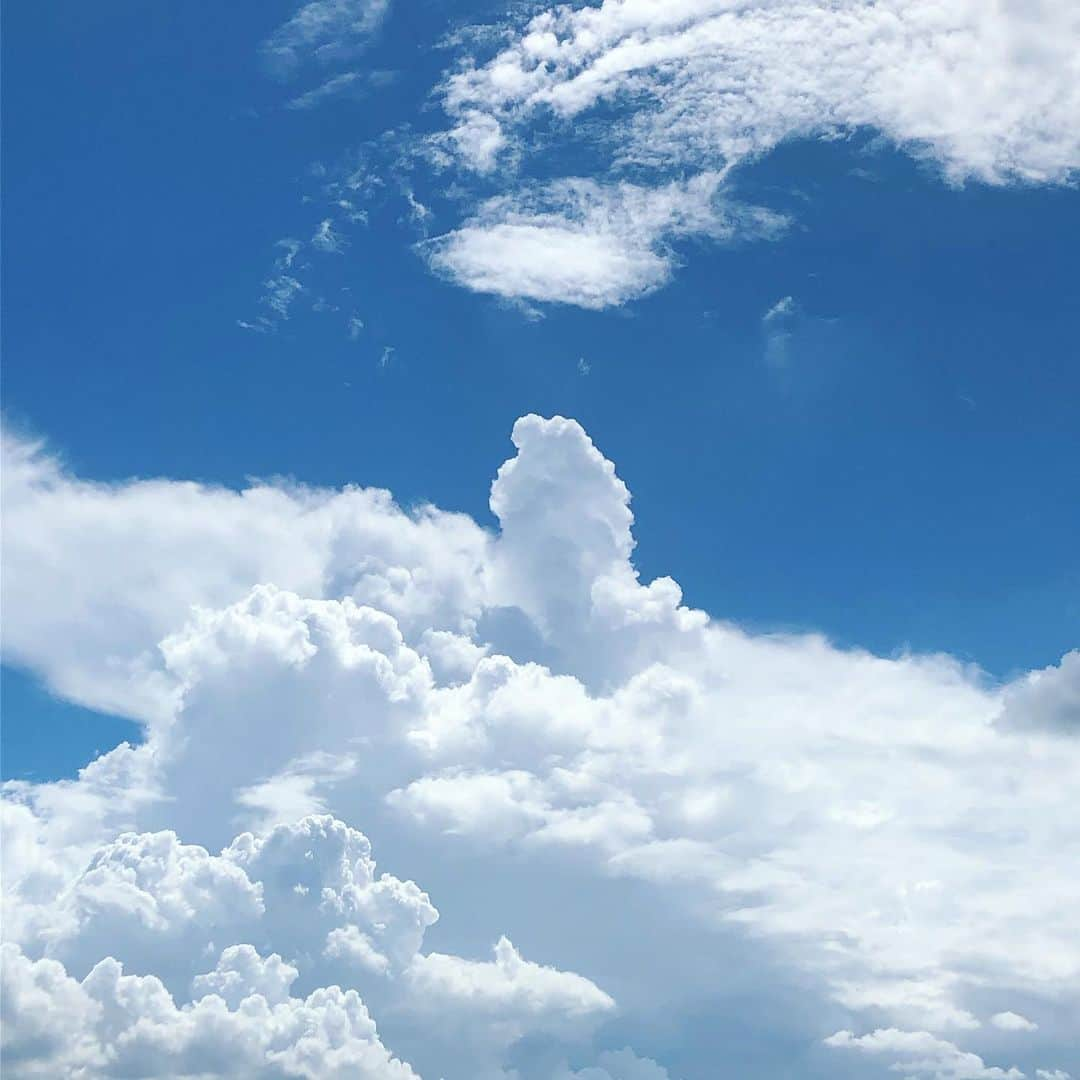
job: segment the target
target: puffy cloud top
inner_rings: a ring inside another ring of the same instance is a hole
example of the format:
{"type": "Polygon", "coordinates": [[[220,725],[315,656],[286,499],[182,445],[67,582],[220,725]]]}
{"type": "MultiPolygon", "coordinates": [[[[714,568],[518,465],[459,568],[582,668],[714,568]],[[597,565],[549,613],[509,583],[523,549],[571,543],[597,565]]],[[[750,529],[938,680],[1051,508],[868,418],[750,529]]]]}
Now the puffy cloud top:
{"type": "Polygon", "coordinates": [[[878,657],[809,635],[751,634],[686,607],[674,580],[641,581],[634,565],[630,490],[575,421],[526,415],[513,428],[514,453],[490,489],[498,533],[432,508],[405,515],[384,492],[263,486],[239,493],[164,481],[91,486],[67,474],[39,448],[9,441],[3,479],[13,493],[5,549],[6,649],[64,694],[148,718],[143,744],[112,750],[72,781],[4,787],[5,1066],[16,1075],[147,1075],[151,1060],[167,1075],[499,1077],[539,1046],[552,1048],[548,1076],[663,1076],[663,1065],[621,1049],[614,1013],[648,1033],[648,1016],[704,1007],[717,970],[741,972],[732,948],[779,959],[754,978],[814,986],[808,1043],[827,1039],[839,1062],[879,1060],[909,1074],[1010,1080],[1034,1052],[1048,1076],[1071,1037],[1059,1019],[1080,1001],[1080,955],[1072,923],[1080,880],[1064,853],[1080,842],[1072,799],[1080,742],[1068,736],[1074,655],[1003,687],[947,656],[878,657]],[[376,868],[369,834],[396,864],[433,881],[432,890],[376,868]]]}

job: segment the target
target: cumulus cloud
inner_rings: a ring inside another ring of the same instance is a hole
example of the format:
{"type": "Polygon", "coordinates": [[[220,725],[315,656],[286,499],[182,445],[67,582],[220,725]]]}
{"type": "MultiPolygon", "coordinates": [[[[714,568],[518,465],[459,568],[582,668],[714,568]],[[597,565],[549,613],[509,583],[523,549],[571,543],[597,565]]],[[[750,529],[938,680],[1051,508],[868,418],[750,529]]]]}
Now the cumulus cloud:
{"type": "Polygon", "coordinates": [[[1025,1031],[1029,1032],[1037,1030],[1038,1025],[1021,1015],[1011,1011],[1004,1011],[991,1016],[991,1023],[1000,1030],[1007,1031],[1025,1031]]]}
{"type": "Polygon", "coordinates": [[[560,971],[525,960],[506,937],[502,937],[494,947],[494,961],[476,961],[435,953],[416,957],[407,974],[422,1022],[429,1028],[444,1027],[443,1038],[455,1042],[455,1055],[462,1064],[471,1060],[474,1068],[511,1047],[525,1035],[573,1037],[577,1032],[586,1031],[615,1009],[615,1001],[591,981],[571,972],[560,971]],[[463,1003],[475,1021],[463,1029],[460,1020],[463,1003]]]}
{"type": "MultiPolygon", "coordinates": [[[[525,416],[513,426],[514,453],[490,488],[496,531],[429,507],[405,514],[386,492],[263,484],[238,492],[170,481],[93,485],[70,475],[38,445],[11,438],[5,447],[5,650],[65,696],[146,719],[145,742],[115,749],[68,782],[7,784],[4,793],[4,938],[21,949],[23,979],[63,998],[85,1069],[122,1068],[150,1020],[100,1020],[105,982],[158,1018],[168,1045],[198,1056],[203,1020],[249,1046],[243,1069],[294,1051],[294,1016],[350,1034],[340,1055],[450,1078],[501,1074],[521,1048],[549,1039],[584,1077],[617,1077],[605,1028],[618,1005],[630,1024],[703,1007],[693,972],[737,971],[731,944],[777,959],[777,971],[814,986],[813,1042],[839,1027],[828,1010],[864,1018],[869,1035],[837,1034],[828,1043],[920,1074],[1008,1079],[1012,1064],[984,1064],[1010,1038],[1049,1056],[1068,1044],[1055,1017],[1080,1002],[1080,952],[1073,926],[1080,881],[1066,852],[1080,841],[1072,797],[1080,747],[1054,723],[1002,724],[1020,694],[1070,675],[1071,662],[1002,687],[947,655],[881,657],[836,647],[818,635],[753,634],[688,607],[672,578],[642,581],[635,566],[630,488],[574,420],[525,416]],[[376,869],[368,837],[436,882],[455,916],[436,921],[435,891],[376,869]],[[257,1037],[242,1034],[249,1015],[274,1018],[257,1037]],[[664,956],[679,957],[678,975],[664,975],[664,956]]],[[[54,1073],[61,1049],[19,1020],[25,1075],[54,1073]]],[[[1056,715],[1060,687],[1024,711],[1056,715]]]]}
{"type": "MultiPolygon", "coordinates": [[[[179,842],[173,833],[126,834],[103,846],[58,898],[26,941],[4,943],[4,1062],[14,1075],[131,1075],[412,1077],[414,1072],[384,1049],[359,991],[420,1023],[443,1023],[445,1044],[468,1037],[471,1065],[489,1069],[516,1040],[529,1033],[573,1031],[615,1007],[612,999],[585,977],[526,961],[505,939],[499,940],[494,964],[420,950],[425,932],[439,916],[426,895],[414,883],[377,873],[364,835],[329,816],[314,816],[260,835],[240,834],[218,855],[179,842]],[[303,999],[291,996],[297,980],[316,988],[303,999]],[[249,941],[263,942],[292,956],[259,952],[249,941]],[[217,941],[238,941],[224,948],[209,971],[217,941]],[[151,976],[124,975],[125,970],[153,971],[151,976]]],[[[446,1076],[470,1076],[464,1055],[445,1065],[446,1076]]]]}
{"type": "Polygon", "coordinates": [[[1066,654],[1057,665],[1029,673],[1018,680],[1010,687],[1005,697],[1004,709],[1000,721],[1004,727],[1017,731],[1041,730],[1067,734],[1080,735],[1080,650],[1073,650],[1066,654]]]}
{"type": "Polygon", "coordinates": [[[479,610],[479,583],[487,537],[470,519],[425,507],[406,514],[385,490],[350,488],[334,492],[281,483],[257,484],[240,492],[194,484],[151,480],[97,485],[72,477],[40,443],[4,435],[2,479],[6,527],[2,589],[5,615],[4,656],[41,674],[56,692],[87,706],[143,720],[171,716],[176,683],[161,672],[157,643],[183,626],[194,607],[217,608],[237,601],[258,583],[269,582],[310,597],[351,595],[401,619],[402,624],[459,631],[479,610]]]}
{"type": "Polygon", "coordinates": [[[777,234],[784,227],[784,219],[767,211],[723,201],[719,173],[705,173],[690,181],[649,188],[627,183],[604,184],[590,179],[567,179],[488,200],[460,228],[420,246],[435,271],[472,290],[514,300],[569,304],[591,309],[616,306],[654,291],[668,280],[677,263],[670,242],[693,235],[719,241],[757,239],[777,234]]]}
{"type": "Polygon", "coordinates": [[[111,958],[100,961],[81,982],[71,978],[60,964],[50,959],[30,960],[14,945],[3,944],[4,1071],[15,1077],[77,1076],[86,1078],[199,1076],[207,1078],[246,1077],[259,1078],[294,1077],[309,1080],[411,1080],[417,1075],[409,1066],[393,1057],[380,1041],[376,1027],[357,993],[334,986],[316,990],[303,1000],[282,995],[296,969],[284,968],[284,979],[266,976],[267,967],[283,969],[277,957],[264,962],[251,950],[238,971],[234,952],[199,984],[206,993],[180,1007],[156,977],[124,974],[123,966],[111,958]],[[227,965],[226,998],[214,991],[222,983],[222,964],[227,965]]]}

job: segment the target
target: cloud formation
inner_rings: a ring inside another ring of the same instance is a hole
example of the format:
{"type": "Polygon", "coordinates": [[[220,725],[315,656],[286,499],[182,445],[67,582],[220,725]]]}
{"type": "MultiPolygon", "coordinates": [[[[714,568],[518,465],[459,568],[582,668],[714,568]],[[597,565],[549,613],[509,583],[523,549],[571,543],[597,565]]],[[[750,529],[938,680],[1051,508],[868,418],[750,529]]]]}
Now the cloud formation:
{"type": "Polygon", "coordinates": [[[660,188],[647,188],[627,183],[603,184],[587,179],[569,179],[486,201],[459,229],[420,246],[434,271],[474,291],[530,302],[570,304],[593,310],[615,306],[646,295],[667,282],[678,262],[670,243],[690,236],[725,242],[773,237],[784,229],[785,218],[765,210],[724,201],[719,174],[705,173],[688,182],[675,181],[660,188]]]}
{"type": "Polygon", "coordinates": [[[949,180],[1063,182],[1080,167],[1080,138],[1073,118],[1080,112],[1080,14],[1068,0],[984,4],[975,0],[843,0],[839,3],[816,0],[680,0],[606,0],[597,6],[557,5],[507,28],[509,42],[488,59],[469,58],[445,81],[444,98],[448,114],[472,125],[485,115],[510,133],[539,117],[571,122],[602,106],[623,107],[606,126],[616,161],[712,170],[769,150],[783,140],[875,129],[903,148],[934,161],[949,180]]]}
{"type": "MultiPolygon", "coordinates": [[[[475,205],[463,224],[427,248],[435,272],[473,290],[531,303],[569,303],[592,309],[624,304],[667,284],[676,265],[669,245],[692,236],[715,239],[724,215],[701,194],[786,141],[873,135],[926,163],[949,184],[1066,184],[1080,171],[1080,136],[1074,117],[1080,113],[1080,13],[1070,0],[986,3],[976,0],[604,0],[595,4],[562,4],[514,9],[501,21],[450,38],[453,61],[438,89],[448,125],[427,140],[439,168],[455,165],[503,191],[475,205]],[[587,178],[565,177],[568,161],[589,161],[587,178]]],[[[751,236],[777,236],[760,218],[749,222],[751,236]]],[[[745,230],[720,226],[727,240],[745,230]]]]}
{"type": "Polygon", "coordinates": [[[278,74],[290,76],[303,65],[311,62],[322,65],[350,58],[363,48],[372,34],[382,22],[389,8],[389,0],[308,0],[262,44],[262,52],[269,66],[278,74]]]}
{"type": "Polygon", "coordinates": [[[499,469],[490,494],[498,531],[428,506],[406,514],[385,491],[263,484],[238,492],[164,480],[95,485],[71,476],[39,445],[9,437],[4,446],[6,652],[66,697],[144,720],[145,742],[112,750],[70,781],[4,787],[4,931],[15,988],[4,998],[21,1076],[48,1075],[71,1052],[92,1076],[133,1069],[148,1046],[166,1062],[200,1062],[203,1075],[334,1075],[333,1068],[373,1068],[371,1075],[511,1076],[521,1055],[552,1047],[547,1075],[662,1077],[664,1063],[622,1053],[616,1019],[647,1032],[652,1017],[702,1009],[716,972],[733,970],[732,949],[751,949],[770,995],[791,978],[814,986],[808,1043],[834,1050],[832,1071],[875,1060],[917,1076],[1014,1078],[1022,1060],[1054,1076],[1073,1037],[1062,1019],[1080,1003],[1080,953],[1073,928],[1080,878],[1063,853],[1080,843],[1072,796],[1080,746],[1056,720],[1072,661],[1001,687],[948,655],[879,657],[810,635],[752,634],[687,606],[672,578],[642,582],[635,567],[629,488],[574,420],[525,416],[513,426],[514,456],[499,469]],[[54,1002],[78,1036],[61,1048],[34,1026],[35,1005],[54,1002]],[[369,834],[396,865],[403,859],[439,889],[375,870],[369,834]],[[217,1058],[224,1037],[248,1058],[217,1058]]]}

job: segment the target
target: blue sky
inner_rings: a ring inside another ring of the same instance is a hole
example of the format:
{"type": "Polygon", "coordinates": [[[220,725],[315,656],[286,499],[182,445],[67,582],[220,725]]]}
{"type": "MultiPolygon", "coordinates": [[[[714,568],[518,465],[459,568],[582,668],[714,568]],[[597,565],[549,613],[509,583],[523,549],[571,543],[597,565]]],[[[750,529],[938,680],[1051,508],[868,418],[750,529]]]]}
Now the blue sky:
{"type": "MultiPolygon", "coordinates": [[[[403,508],[431,503],[499,533],[488,492],[518,416],[574,418],[633,492],[634,565],[643,584],[670,574],[688,606],[753,635],[822,633],[841,650],[859,648],[903,664],[908,654],[948,653],[980,693],[1002,701],[1035,670],[1065,671],[1080,620],[1080,376],[1075,257],[1080,235],[1069,66],[1056,49],[1077,29],[1068,5],[1048,2],[1003,33],[1035,42],[997,81],[980,76],[983,28],[961,0],[939,3],[963,51],[934,101],[932,3],[889,3],[928,51],[919,79],[906,80],[910,42],[860,68],[857,23],[873,6],[850,3],[856,44],[830,69],[831,28],[818,65],[812,23],[829,5],[780,5],[788,54],[750,36],[713,67],[685,42],[709,32],[710,4],[687,4],[683,58],[586,101],[576,54],[534,77],[541,106],[502,87],[492,57],[517,64],[533,13],[486,4],[276,0],[259,4],[8,4],[4,13],[4,412],[8,434],[64,463],[48,484],[165,478],[239,490],[257,480],[338,490],[349,483],[388,489],[403,508]],[[719,77],[737,87],[712,100],[719,77]],[[476,140],[498,130],[491,154],[476,140]]],[[[22,644],[20,600],[9,605],[3,689],[3,778],[39,782],[69,780],[101,752],[157,729],[137,693],[87,688],[117,657],[92,645],[128,619],[127,601],[58,603],[22,644]]],[[[543,636],[536,658],[600,694],[619,684],[607,668],[569,661],[582,642],[551,639],[553,619],[521,594],[496,606],[523,611],[533,629],[489,631],[517,661],[543,636]]],[[[672,1077],[707,1075],[708,1007],[684,1002],[690,1043],[656,1041],[672,1077]]],[[[76,572],[45,525],[18,520],[48,592],[76,572]]],[[[840,1051],[824,1051],[796,1024],[789,1064],[765,1055],[772,1077],[834,1067],[840,1051]]],[[[103,517],[99,543],[89,543],[84,575],[128,550],[103,517]]],[[[242,597],[199,582],[203,564],[190,570],[192,605],[223,607],[242,597]]],[[[573,51],[582,15],[567,8],[551,25],[573,51]]],[[[172,615],[138,644],[140,657],[184,624],[172,615]]],[[[744,1001],[781,1000],[772,989],[750,988],[744,1001]]],[[[670,31],[643,21],[646,48],[670,31]]],[[[786,1046],[775,1018],[765,1025],[770,1045],[786,1046]]],[[[153,559],[140,588],[157,590],[153,559]]],[[[190,573],[177,561],[168,590],[190,573]]]]}

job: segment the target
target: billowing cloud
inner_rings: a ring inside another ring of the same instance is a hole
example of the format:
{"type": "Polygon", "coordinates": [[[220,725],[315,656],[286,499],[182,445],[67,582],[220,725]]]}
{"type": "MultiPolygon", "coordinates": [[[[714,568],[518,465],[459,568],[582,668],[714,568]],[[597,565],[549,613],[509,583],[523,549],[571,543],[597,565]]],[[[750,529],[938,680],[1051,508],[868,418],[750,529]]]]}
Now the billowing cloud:
{"type": "Polygon", "coordinates": [[[84,705],[144,720],[171,715],[174,685],[159,669],[157,643],[181,628],[194,607],[215,608],[238,601],[252,586],[266,581],[309,597],[353,595],[404,622],[456,631],[479,610],[479,581],[487,535],[469,519],[424,507],[405,514],[385,490],[352,488],[331,492],[283,483],[259,484],[240,492],[194,484],[148,480],[116,485],[88,483],[71,476],[38,443],[4,436],[2,480],[6,527],[3,588],[5,658],[39,671],[57,692],[84,705]]]}
{"type": "MultiPolygon", "coordinates": [[[[237,837],[218,855],[179,842],[173,833],[124,834],[102,847],[58,897],[40,905],[42,917],[22,945],[4,944],[4,1062],[13,1075],[128,1075],[412,1077],[416,1074],[384,1049],[364,1001],[370,998],[428,1027],[441,1024],[444,1048],[467,1039],[471,1052],[446,1065],[446,1075],[470,1076],[466,1062],[483,1073],[525,1034],[587,1030],[616,1003],[587,978],[528,961],[504,938],[497,944],[494,964],[420,950],[425,932],[439,917],[428,896],[413,883],[376,872],[366,836],[325,815],[237,837]],[[290,995],[297,981],[316,988],[303,999],[290,995]],[[217,952],[219,941],[237,941],[217,952]]],[[[18,891],[21,878],[5,886],[18,891]]]]}
{"type": "Polygon", "coordinates": [[[115,959],[103,959],[80,982],[70,977],[59,963],[48,959],[29,961],[15,945],[3,945],[4,1071],[17,1078],[75,1076],[95,1080],[113,1077],[250,1077],[265,1080],[282,1077],[328,1080],[412,1080],[418,1075],[406,1064],[394,1058],[381,1043],[376,1027],[356,991],[331,987],[317,990],[303,1000],[283,995],[289,984],[272,978],[268,995],[266,968],[275,968],[296,975],[274,956],[263,962],[252,950],[243,971],[236,969],[234,956],[223,956],[215,972],[206,975],[200,988],[207,993],[179,1007],[165,987],[153,976],[128,975],[115,959]],[[223,981],[222,964],[227,965],[227,998],[213,991],[223,981]]]}
{"type": "MultiPolygon", "coordinates": [[[[1060,1019],[1080,1003],[1080,950],[1073,927],[1080,877],[1063,853],[1080,842],[1073,797],[1080,745],[1055,723],[1005,724],[1020,695],[1072,672],[1070,661],[1002,687],[947,655],[878,656],[836,647],[818,635],[752,634],[687,606],[672,578],[642,582],[635,567],[629,487],[574,420],[526,416],[513,427],[514,456],[500,468],[490,491],[497,532],[429,507],[405,514],[385,492],[263,484],[238,492],[167,481],[89,484],[68,474],[38,446],[10,439],[5,449],[5,648],[64,695],[145,719],[145,742],[115,749],[68,782],[7,784],[4,795],[4,934],[27,993],[8,1002],[52,1000],[72,1017],[70,1048],[54,1045],[25,1008],[10,1027],[24,1075],[49,1075],[69,1052],[88,1070],[133,1069],[148,1045],[206,1063],[205,1075],[274,1067],[284,1075],[330,1075],[345,1063],[449,1078],[503,1075],[524,1054],[548,1054],[550,1076],[663,1076],[663,1057],[647,1044],[621,1060],[626,1024],[647,1034],[655,1016],[706,1010],[707,989],[748,967],[731,950],[758,955],[754,978],[813,985],[807,1046],[829,1042],[837,1071],[863,1059],[921,1076],[1013,1078],[1016,1060],[1060,1061],[1071,1036],[1060,1019]],[[295,1032],[335,1030],[342,1042],[298,1049],[295,1032]],[[213,1058],[222,1031],[251,1057],[213,1058]],[[370,835],[400,875],[376,871],[370,835]]],[[[1059,690],[1024,711],[1056,717],[1059,690]]]]}

